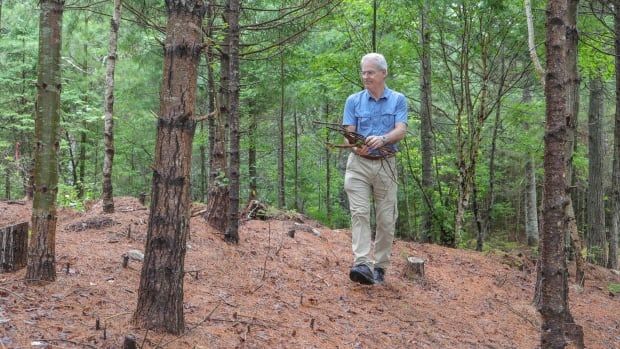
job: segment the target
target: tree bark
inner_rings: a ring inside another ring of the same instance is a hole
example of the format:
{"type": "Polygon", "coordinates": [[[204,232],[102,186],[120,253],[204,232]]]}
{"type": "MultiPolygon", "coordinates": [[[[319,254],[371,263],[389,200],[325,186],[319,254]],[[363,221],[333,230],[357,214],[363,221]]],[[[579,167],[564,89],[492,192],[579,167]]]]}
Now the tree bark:
{"type": "Polygon", "coordinates": [[[239,121],[240,117],[239,108],[240,81],[239,74],[239,47],[240,31],[239,27],[240,5],[240,0],[228,0],[225,12],[228,19],[228,24],[229,38],[228,43],[230,51],[230,64],[229,75],[230,75],[228,88],[229,92],[230,112],[229,111],[230,138],[229,157],[230,161],[229,168],[230,189],[229,198],[229,205],[227,213],[227,217],[228,223],[226,229],[225,237],[226,241],[237,244],[239,240],[238,226],[239,210],[239,145],[240,141],[239,128],[239,121]]]}
{"type": "Polygon", "coordinates": [[[285,149],[284,134],[284,120],[285,98],[285,88],[284,65],[284,52],[281,52],[280,57],[280,111],[278,121],[278,172],[278,208],[285,208],[285,174],[284,153],[285,149]]]}
{"type": "Polygon", "coordinates": [[[568,301],[568,274],[565,256],[565,240],[567,230],[566,207],[569,203],[566,182],[566,163],[568,134],[567,116],[569,111],[567,107],[569,74],[567,67],[567,54],[569,43],[566,33],[570,30],[568,0],[560,0],[547,2],[546,44],[547,56],[547,68],[545,89],[546,105],[545,145],[544,166],[545,171],[543,209],[544,222],[541,241],[540,255],[541,269],[541,303],[538,311],[542,314],[541,335],[541,348],[565,348],[568,342],[566,331],[569,327],[567,323],[572,322],[568,301]]]}
{"type": "Polygon", "coordinates": [[[297,111],[295,110],[293,114],[294,128],[294,141],[295,145],[294,152],[294,209],[299,212],[300,211],[299,196],[299,139],[298,120],[297,111]]]}
{"type": "Polygon", "coordinates": [[[26,266],[27,261],[28,237],[28,222],[21,223],[1,228],[0,231],[0,273],[5,272],[10,272],[18,270],[26,266]]]}
{"type": "MultiPolygon", "coordinates": [[[[218,99],[216,100],[214,73],[212,67],[214,57],[212,44],[207,44],[205,57],[207,61],[210,113],[216,111],[213,117],[209,118],[209,175],[207,205],[207,210],[204,216],[205,220],[213,227],[224,234],[227,223],[226,217],[229,203],[228,198],[229,189],[226,170],[227,166],[226,145],[226,135],[229,107],[228,103],[229,59],[229,48],[227,44],[221,47],[220,68],[220,82],[218,99]]],[[[207,7],[207,15],[208,19],[207,34],[210,38],[212,31],[212,22],[214,18],[214,5],[211,0],[207,7]]],[[[228,42],[228,32],[227,35],[224,42],[228,42]]]]}
{"type": "MultiPolygon", "coordinates": [[[[537,195],[535,165],[535,158],[532,150],[528,150],[525,168],[526,189],[524,195],[524,202],[525,230],[528,246],[537,246],[539,242],[539,225],[538,214],[537,195]]],[[[524,89],[521,101],[525,104],[530,103],[532,98],[531,91],[531,85],[527,84],[524,89]]],[[[529,130],[529,123],[524,123],[523,127],[526,132],[529,130]]]]}
{"type": "Polygon", "coordinates": [[[191,196],[190,176],[191,170],[192,142],[196,124],[194,114],[198,64],[202,48],[201,31],[201,23],[206,10],[202,0],[166,0],[168,19],[164,52],[163,80],[160,95],[160,114],[158,119],[154,169],[152,183],[152,196],[148,226],[144,260],[138,293],[137,307],[133,317],[134,323],[143,327],[179,334],[184,331],[183,303],[183,287],[184,263],[187,236],[189,231],[191,196]]]}
{"type": "Polygon", "coordinates": [[[248,128],[248,165],[249,187],[249,194],[248,201],[256,200],[257,194],[257,183],[256,146],[257,145],[256,138],[257,116],[255,110],[251,110],[249,115],[250,119],[250,124],[248,128]]]}
{"type": "Polygon", "coordinates": [[[615,38],[614,42],[615,48],[615,79],[616,83],[615,92],[616,105],[615,114],[614,137],[613,162],[611,203],[612,211],[611,226],[609,246],[609,250],[608,267],[614,269],[618,269],[618,240],[620,233],[620,5],[616,2],[614,9],[614,34],[615,38]]]}
{"type": "MultiPolygon", "coordinates": [[[[86,154],[86,150],[87,138],[85,132],[80,132],[80,142],[79,165],[79,175],[77,185],[77,196],[80,200],[84,198],[85,190],[85,176],[86,154]]],[[[87,127],[84,124],[83,127],[87,127]]],[[[87,101],[84,102],[87,104],[87,101]]]]}
{"type": "MultiPolygon", "coordinates": [[[[326,188],[325,197],[326,217],[328,225],[331,225],[332,219],[332,213],[331,200],[332,202],[331,193],[331,155],[329,147],[325,147],[325,163],[326,167],[325,178],[325,182],[326,188]]],[[[329,105],[329,101],[327,101],[325,105],[325,121],[329,123],[329,116],[330,112],[329,105]]],[[[328,145],[330,141],[329,132],[325,132],[325,141],[328,145]]]]}
{"type": "Polygon", "coordinates": [[[427,18],[429,13],[430,7],[429,0],[425,0],[420,14],[421,18],[421,22],[420,37],[422,49],[420,83],[421,96],[420,111],[420,116],[421,122],[420,133],[422,164],[422,189],[428,199],[423,210],[419,236],[421,242],[432,242],[433,219],[432,214],[434,181],[432,164],[434,149],[432,129],[432,85],[431,76],[432,72],[430,50],[430,30],[427,18]]]}
{"type": "Polygon", "coordinates": [[[605,213],[603,179],[603,146],[602,115],[604,115],[604,91],[602,77],[595,77],[590,84],[590,96],[588,118],[588,157],[589,161],[588,172],[588,198],[586,207],[587,211],[588,231],[587,235],[588,257],[589,261],[598,265],[606,266],[607,262],[607,246],[605,226],[605,213]]]}
{"type": "Polygon", "coordinates": [[[35,114],[35,140],[34,195],[32,213],[32,233],[29,245],[27,269],[25,278],[28,283],[36,283],[56,280],[55,263],[55,240],[57,216],[56,207],[56,199],[58,188],[58,161],[59,139],[58,134],[60,123],[60,103],[61,85],[60,52],[62,45],[62,21],[64,6],[64,0],[43,0],[39,3],[41,7],[39,27],[39,52],[36,109],[35,114]]]}
{"type": "MultiPolygon", "coordinates": [[[[578,0],[568,0],[568,10],[566,39],[568,44],[567,49],[567,98],[566,102],[567,106],[567,132],[566,155],[565,159],[567,172],[565,179],[566,179],[568,188],[573,188],[575,179],[573,172],[573,164],[572,159],[577,145],[576,132],[580,101],[579,96],[580,77],[577,63],[578,59],[578,46],[577,13],[578,0]]],[[[584,280],[584,273],[583,266],[585,262],[580,252],[583,248],[582,239],[579,234],[574,208],[573,199],[569,193],[566,209],[566,214],[568,226],[567,238],[571,244],[566,244],[566,247],[572,246],[576,263],[576,271],[575,278],[578,284],[583,286],[584,280]]]]}
{"type": "Polygon", "coordinates": [[[534,156],[530,153],[527,154],[528,158],[526,161],[525,168],[526,186],[524,203],[525,201],[525,229],[527,240],[527,246],[534,246],[538,245],[539,237],[537,204],[536,181],[534,161],[534,156]]]}
{"type": "Polygon", "coordinates": [[[10,163],[8,160],[5,169],[5,199],[10,200],[11,198],[11,180],[10,182],[11,174],[10,163]]]}
{"type": "Polygon", "coordinates": [[[543,87],[545,87],[545,72],[540,62],[539,58],[537,54],[535,42],[535,35],[533,21],[533,17],[531,7],[531,0],[524,0],[524,6],[526,14],[527,27],[528,31],[528,43],[529,53],[534,66],[543,87]]]}

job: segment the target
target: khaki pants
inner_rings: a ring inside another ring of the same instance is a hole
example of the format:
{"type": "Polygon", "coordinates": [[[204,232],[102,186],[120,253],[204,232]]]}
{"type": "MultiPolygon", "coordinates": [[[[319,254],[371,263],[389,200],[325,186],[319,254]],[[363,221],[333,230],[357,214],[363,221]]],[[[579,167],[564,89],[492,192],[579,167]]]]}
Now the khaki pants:
{"type": "Polygon", "coordinates": [[[379,160],[372,160],[363,158],[351,152],[348,158],[344,184],[344,188],[348,196],[351,216],[352,242],[352,247],[354,254],[354,265],[365,264],[371,268],[376,267],[386,269],[389,265],[389,261],[394,235],[395,224],[397,216],[397,177],[395,161],[395,157],[379,160]],[[370,224],[370,195],[373,195],[375,201],[376,223],[376,233],[374,247],[374,264],[371,256],[371,250],[372,246],[370,224]]]}

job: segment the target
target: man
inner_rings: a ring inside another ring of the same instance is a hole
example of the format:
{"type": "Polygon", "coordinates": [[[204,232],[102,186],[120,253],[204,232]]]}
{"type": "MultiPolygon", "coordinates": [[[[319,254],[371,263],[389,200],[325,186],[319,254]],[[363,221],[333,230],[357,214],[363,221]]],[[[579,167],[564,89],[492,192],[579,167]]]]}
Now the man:
{"type": "Polygon", "coordinates": [[[365,89],[348,97],[345,104],[343,122],[348,131],[356,132],[365,137],[365,143],[352,148],[347,163],[344,187],[349,199],[352,230],[352,247],[354,255],[354,264],[349,275],[351,280],[363,284],[382,284],[389,261],[394,235],[394,231],[397,214],[397,183],[395,159],[393,154],[385,156],[385,152],[380,153],[377,149],[386,146],[395,152],[397,143],[404,137],[407,129],[407,102],[403,95],[386,87],[385,80],[388,74],[387,63],[383,55],[376,53],[368,53],[361,60],[361,76],[365,89]],[[374,261],[371,257],[370,200],[371,194],[375,200],[376,230],[374,248],[374,261]]]}

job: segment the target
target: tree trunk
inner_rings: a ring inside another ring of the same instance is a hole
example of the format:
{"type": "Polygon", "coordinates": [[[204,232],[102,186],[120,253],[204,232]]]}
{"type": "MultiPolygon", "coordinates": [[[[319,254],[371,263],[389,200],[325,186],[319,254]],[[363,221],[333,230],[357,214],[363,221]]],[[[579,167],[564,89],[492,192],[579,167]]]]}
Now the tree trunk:
{"type": "Polygon", "coordinates": [[[294,152],[294,209],[299,212],[300,211],[299,196],[299,157],[298,159],[299,153],[299,137],[298,122],[297,111],[295,110],[293,114],[294,128],[294,141],[295,145],[294,152]]]}
{"type": "Polygon", "coordinates": [[[602,115],[604,115],[604,91],[602,77],[595,77],[590,84],[590,96],[588,118],[588,157],[589,159],[587,212],[588,230],[587,236],[588,256],[589,261],[602,266],[606,266],[607,262],[607,245],[605,227],[605,213],[603,179],[603,134],[602,115]]]}
{"type": "Polygon", "coordinates": [[[121,8],[121,0],[114,0],[114,10],[111,22],[111,28],[109,40],[109,48],[106,69],[106,86],[104,102],[105,111],[104,112],[104,148],[105,146],[103,169],[102,199],[103,203],[103,211],[106,213],[114,213],[113,189],[112,178],[113,160],[115,151],[114,144],[114,125],[113,116],[115,72],[118,32],[120,24],[121,8]]]}
{"type": "Polygon", "coordinates": [[[163,330],[178,335],[184,331],[183,303],[183,289],[184,263],[187,236],[189,231],[191,196],[190,176],[191,170],[192,142],[196,124],[194,113],[198,63],[202,47],[201,34],[201,23],[206,9],[201,0],[166,0],[168,15],[164,53],[163,81],[160,96],[160,114],[158,120],[154,169],[152,181],[152,197],[151,201],[144,261],[139,285],[137,306],[133,319],[136,324],[150,329],[163,330]]]}
{"type": "Polygon", "coordinates": [[[565,239],[567,230],[566,207],[570,202],[567,193],[566,179],[567,133],[567,107],[569,74],[567,67],[567,49],[569,45],[566,34],[570,28],[568,4],[566,0],[547,2],[547,32],[546,36],[547,62],[547,71],[545,88],[546,106],[545,145],[544,168],[545,172],[543,209],[544,223],[542,234],[540,252],[541,272],[541,303],[539,309],[542,316],[541,335],[541,348],[565,348],[568,342],[566,331],[569,327],[566,322],[572,322],[568,305],[568,274],[565,256],[565,239]]]}
{"type": "Polygon", "coordinates": [[[528,158],[525,165],[526,188],[524,197],[525,207],[525,229],[527,240],[527,246],[534,246],[538,245],[539,237],[537,204],[536,181],[534,161],[534,156],[530,153],[527,154],[528,158]]]}
{"type": "Polygon", "coordinates": [[[278,120],[278,170],[278,208],[285,208],[285,174],[284,153],[285,149],[284,134],[284,114],[285,102],[284,62],[284,51],[280,55],[280,112],[278,120]]]}
{"type": "MultiPolygon", "coordinates": [[[[211,226],[223,233],[226,229],[227,221],[226,217],[229,203],[228,198],[229,189],[227,179],[226,133],[229,108],[228,102],[229,58],[229,49],[227,44],[221,47],[219,96],[216,103],[215,79],[212,67],[213,61],[213,45],[207,44],[205,56],[207,61],[210,112],[216,111],[213,117],[209,118],[209,174],[207,208],[204,218],[211,226]]],[[[210,0],[207,10],[208,23],[207,30],[207,35],[211,35],[214,16],[214,4],[210,0]]],[[[228,35],[224,41],[228,42],[228,35]]]]}
{"type": "MultiPolygon", "coordinates": [[[[532,150],[528,150],[525,168],[526,189],[524,195],[524,201],[525,231],[528,246],[537,246],[539,242],[539,225],[538,214],[537,195],[535,165],[535,158],[532,150]]],[[[522,98],[521,100],[523,104],[527,104],[531,102],[531,87],[529,84],[524,87],[522,98]]],[[[530,127],[528,123],[524,123],[523,127],[526,133],[527,133],[530,127]]]]}
{"type": "Polygon", "coordinates": [[[85,176],[86,154],[86,150],[87,138],[85,132],[80,132],[80,142],[79,165],[79,175],[77,185],[77,196],[80,200],[84,198],[85,190],[85,176]]]}
{"type": "MultiPolygon", "coordinates": [[[[207,196],[207,175],[206,160],[207,162],[206,155],[207,157],[206,150],[207,152],[204,142],[201,142],[199,148],[199,156],[200,162],[199,166],[200,170],[200,195],[198,200],[201,202],[206,202],[207,196]]],[[[203,119],[200,123],[200,127],[201,139],[205,133],[205,129],[204,125],[205,123],[203,119]]]]}
{"type": "MultiPolygon", "coordinates": [[[[567,48],[567,92],[566,102],[567,106],[567,132],[566,155],[565,159],[567,172],[565,179],[566,179],[568,188],[573,188],[575,180],[574,176],[572,158],[576,148],[577,141],[576,136],[576,132],[579,109],[579,91],[580,79],[577,62],[578,60],[578,51],[577,10],[578,0],[568,0],[568,14],[567,21],[568,31],[566,32],[567,48]]],[[[565,207],[568,224],[567,239],[571,242],[566,247],[572,246],[576,263],[576,271],[575,278],[578,284],[583,285],[584,279],[584,273],[583,266],[585,262],[580,252],[583,248],[583,243],[578,231],[572,196],[568,195],[568,205],[565,207]]]]}
{"type": "Polygon", "coordinates": [[[377,52],[376,36],[377,26],[377,10],[378,6],[377,4],[377,0],[373,0],[373,12],[372,33],[372,43],[371,41],[372,48],[372,52],[377,52]]]}
{"type": "Polygon", "coordinates": [[[11,175],[10,162],[7,161],[7,163],[5,169],[5,199],[10,200],[11,198],[11,183],[10,179],[11,175]]]}
{"type": "Polygon", "coordinates": [[[257,143],[256,141],[257,113],[255,110],[251,110],[249,115],[250,119],[250,124],[248,128],[248,164],[249,186],[249,193],[248,202],[256,199],[257,195],[257,184],[256,147],[257,143]]]}
{"type": "Polygon", "coordinates": [[[615,115],[614,138],[613,160],[612,181],[611,206],[612,208],[611,229],[610,233],[608,267],[614,269],[618,269],[618,240],[620,231],[620,6],[614,6],[615,12],[614,20],[615,50],[615,72],[616,88],[615,92],[616,104],[615,115]]]}
{"type": "Polygon", "coordinates": [[[420,111],[420,116],[421,122],[420,133],[422,164],[422,188],[428,200],[423,210],[419,236],[421,242],[432,242],[433,219],[432,216],[434,178],[432,165],[434,148],[432,129],[432,91],[430,45],[430,31],[427,19],[430,8],[429,0],[425,0],[420,14],[421,18],[421,22],[420,37],[422,49],[420,83],[421,96],[420,111]]]}
{"type": "MultiPolygon", "coordinates": [[[[328,225],[331,225],[332,220],[331,195],[331,155],[329,147],[325,147],[325,162],[326,166],[325,179],[326,190],[325,195],[326,217],[328,225]]],[[[329,105],[329,101],[327,101],[325,105],[325,121],[329,123],[329,116],[330,112],[329,105]]],[[[330,141],[329,132],[325,132],[325,141],[328,145],[330,141]]]]}
{"type": "Polygon", "coordinates": [[[32,213],[32,233],[29,245],[27,269],[25,278],[28,283],[35,283],[56,280],[55,263],[55,240],[57,216],[56,207],[56,198],[58,190],[58,164],[60,105],[61,81],[60,56],[62,33],[62,19],[64,7],[64,0],[41,0],[40,5],[38,78],[37,83],[37,98],[35,114],[35,140],[34,195],[32,213]]]}
{"type": "Polygon", "coordinates": [[[238,224],[239,210],[239,145],[240,141],[239,128],[239,118],[240,120],[239,105],[240,82],[239,73],[239,47],[240,31],[239,27],[240,5],[240,0],[228,0],[225,12],[228,19],[228,24],[229,38],[228,42],[230,53],[229,86],[228,84],[229,94],[230,110],[229,114],[230,136],[230,145],[229,149],[230,153],[229,176],[230,183],[229,204],[227,215],[228,224],[227,224],[225,236],[226,241],[237,244],[239,241],[238,224]]]}

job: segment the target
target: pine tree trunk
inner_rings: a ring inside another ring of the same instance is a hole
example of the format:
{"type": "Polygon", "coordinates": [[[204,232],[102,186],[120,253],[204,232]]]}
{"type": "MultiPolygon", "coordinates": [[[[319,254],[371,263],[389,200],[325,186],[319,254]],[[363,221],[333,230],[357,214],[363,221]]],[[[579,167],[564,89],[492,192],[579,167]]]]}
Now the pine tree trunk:
{"type": "Polygon", "coordinates": [[[114,213],[113,189],[112,178],[113,160],[115,151],[114,142],[114,124],[113,117],[114,95],[115,72],[118,32],[120,24],[121,8],[121,0],[114,0],[114,10],[111,22],[111,27],[109,41],[109,48],[106,66],[106,87],[104,99],[104,145],[105,149],[103,167],[103,178],[102,191],[103,211],[106,213],[114,213]]]}
{"type": "MultiPolygon", "coordinates": [[[[331,193],[331,154],[329,148],[325,146],[325,166],[326,164],[325,180],[326,190],[325,195],[326,217],[329,226],[332,222],[331,193]]],[[[329,122],[329,114],[330,112],[328,100],[325,105],[325,122],[329,122]]],[[[326,144],[330,144],[329,132],[325,132],[325,140],[326,144]]]]}
{"type": "Polygon", "coordinates": [[[294,142],[295,146],[294,151],[294,209],[299,212],[300,211],[299,196],[299,139],[298,120],[297,111],[295,110],[293,114],[294,128],[294,142]]]}
{"type": "MultiPolygon", "coordinates": [[[[524,202],[525,230],[528,246],[537,246],[539,242],[539,225],[538,214],[537,195],[535,165],[535,159],[532,150],[528,150],[525,168],[526,189],[524,195],[524,202]]],[[[531,91],[531,87],[528,83],[524,88],[521,101],[524,104],[530,103],[532,98],[531,91]]],[[[528,123],[524,123],[523,127],[526,133],[527,133],[530,127],[528,123]]]]}
{"type": "Polygon", "coordinates": [[[11,198],[11,180],[10,182],[11,174],[10,164],[8,161],[7,164],[5,168],[5,199],[10,200],[11,198]]]}
{"type": "Polygon", "coordinates": [[[279,143],[278,150],[278,208],[285,208],[285,174],[284,153],[285,149],[284,134],[285,133],[284,128],[285,88],[284,75],[284,54],[283,51],[280,55],[280,112],[278,120],[278,139],[279,143]]]}
{"type": "MultiPolygon", "coordinates": [[[[199,164],[200,172],[200,191],[199,202],[206,202],[207,196],[207,175],[206,160],[207,162],[206,155],[207,157],[206,150],[207,152],[204,142],[200,142],[199,150],[200,166],[199,164]]],[[[205,127],[204,125],[205,123],[203,119],[200,123],[200,130],[201,138],[205,133],[205,127]]]]}
{"type": "Polygon", "coordinates": [[[160,112],[158,122],[154,169],[152,181],[152,196],[148,226],[144,260],[138,293],[137,307],[133,317],[134,323],[146,328],[166,331],[178,335],[184,331],[183,303],[183,289],[184,263],[187,236],[189,232],[191,193],[190,177],[191,169],[192,143],[196,124],[194,113],[198,65],[202,48],[201,24],[206,9],[201,0],[166,0],[168,15],[164,53],[163,81],[160,96],[160,112]]]}
{"type": "Polygon", "coordinates": [[[432,214],[434,180],[432,164],[434,148],[432,129],[432,93],[430,43],[430,31],[427,18],[429,13],[430,7],[429,0],[425,0],[421,13],[421,22],[420,37],[422,49],[420,83],[421,98],[420,109],[420,114],[421,124],[420,133],[422,164],[422,189],[429,201],[425,203],[422,215],[419,237],[421,242],[432,242],[433,219],[432,214]]]}
{"type": "MultiPolygon", "coordinates": [[[[221,47],[219,96],[216,103],[215,78],[212,67],[214,55],[212,45],[208,44],[205,55],[207,62],[210,112],[217,111],[213,117],[209,118],[209,175],[207,205],[207,210],[204,215],[205,220],[213,227],[222,233],[226,232],[227,219],[226,217],[229,203],[228,198],[229,189],[227,179],[226,133],[229,108],[228,104],[229,56],[229,48],[227,44],[221,47]]],[[[207,35],[210,36],[212,32],[212,25],[214,18],[214,5],[211,0],[207,7],[208,24],[207,29],[207,35]]],[[[227,36],[225,42],[229,41],[227,36]]]]}
{"type": "Polygon", "coordinates": [[[543,210],[544,222],[541,241],[540,257],[541,267],[541,303],[539,309],[542,316],[541,335],[541,348],[565,348],[568,341],[565,331],[569,328],[566,323],[572,320],[568,306],[568,274],[565,256],[565,239],[567,231],[566,208],[570,201],[567,194],[566,177],[567,135],[567,99],[569,93],[567,83],[570,78],[567,66],[567,49],[569,44],[566,33],[570,29],[568,4],[566,0],[547,2],[547,32],[546,36],[547,62],[547,69],[545,89],[546,103],[545,148],[544,163],[544,189],[543,210]]]}
{"type": "Polygon", "coordinates": [[[537,204],[536,181],[534,161],[534,156],[530,153],[527,154],[528,158],[525,165],[526,188],[524,201],[525,203],[525,229],[527,240],[527,246],[534,246],[538,245],[539,238],[538,219],[537,204]]]}
{"type": "MultiPolygon", "coordinates": [[[[568,188],[573,188],[575,180],[574,176],[572,158],[576,148],[577,141],[576,136],[576,132],[579,109],[579,93],[580,77],[577,63],[578,57],[577,5],[579,0],[568,0],[568,13],[567,22],[568,30],[566,34],[567,45],[567,95],[566,99],[567,109],[567,132],[566,155],[565,159],[567,172],[566,179],[568,188]]],[[[585,262],[580,252],[583,248],[583,243],[578,230],[576,217],[574,208],[573,199],[569,193],[566,209],[566,215],[568,224],[567,239],[571,244],[566,244],[567,249],[570,245],[574,253],[576,264],[576,271],[575,278],[579,285],[583,285],[584,281],[584,273],[583,266],[585,262]]]]}
{"type": "Polygon", "coordinates": [[[35,114],[35,137],[34,194],[32,213],[32,234],[30,238],[26,276],[26,281],[32,283],[56,280],[55,263],[55,240],[57,216],[56,207],[56,197],[58,190],[58,164],[60,104],[61,82],[60,56],[62,32],[62,19],[64,7],[64,0],[41,0],[40,5],[41,9],[39,27],[39,54],[36,109],[35,114]]]}
{"type": "Polygon", "coordinates": [[[256,200],[257,194],[257,181],[256,152],[256,134],[257,120],[256,111],[252,110],[249,115],[250,119],[250,124],[248,128],[248,164],[249,186],[249,194],[248,201],[256,200]]]}
{"type": "Polygon", "coordinates": [[[225,237],[226,241],[237,244],[239,240],[238,226],[239,210],[239,145],[240,141],[239,128],[239,121],[240,117],[239,108],[240,79],[239,74],[239,47],[240,31],[239,27],[240,5],[240,0],[228,0],[225,12],[228,19],[230,57],[229,82],[228,86],[230,107],[229,117],[230,133],[230,153],[229,178],[230,182],[229,205],[227,213],[227,217],[228,223],[226,229],[225,237]]]}
{"type": "Polygon", "coordinates": [[[589,163],[587,212],[588,230],[587,236],[588,254],[590,262],[603,266],[607,266],[607,245],[605,227],[605,213],[603,179],[603,146],[602,115],[604,115],[604,91],[602,77],[595,77],[590,84],[590,96],[588,118],[588,155],[589,163]]]}
{"type": "MultiPolygon", "coordinates": [[[[80,142],[79,165],[79,175],[77,185],[77,196],[80,200],[84,198],[85,190],[85,176],[86,154],[86,150],[87,138],[85,132],[80,132],[80,142]]],[[[84,128],[87,125],[83,125],[84,128]]]]}
{"type": "Polygon", "coordinates": [[[618,269],[618,240],[620,233],[620,6],[614,6],[615,12],[614,20],[615,50],[615,78],[616,82],[615,93],[616,105],[615,114],[614,137],[613,159],[612,182],[611,205],[612,209],[611,228],[610,234],[609,249],[608,267],[614,269],[618,269]]]}

